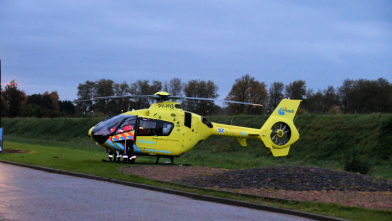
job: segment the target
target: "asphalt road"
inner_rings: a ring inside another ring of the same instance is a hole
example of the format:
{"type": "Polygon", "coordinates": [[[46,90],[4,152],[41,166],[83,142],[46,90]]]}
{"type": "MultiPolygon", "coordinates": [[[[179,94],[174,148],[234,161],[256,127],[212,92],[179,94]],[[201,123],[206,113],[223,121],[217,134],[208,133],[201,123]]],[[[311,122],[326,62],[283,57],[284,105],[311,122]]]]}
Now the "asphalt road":
{"type": "Polygon", "coordinates": [[[126,186],[105,182],[51,173],[0,163],[0,220],[114,220],[210,220],[310,220],[303,218],[263,211],[196,200],[180,196],[126,186]]]}

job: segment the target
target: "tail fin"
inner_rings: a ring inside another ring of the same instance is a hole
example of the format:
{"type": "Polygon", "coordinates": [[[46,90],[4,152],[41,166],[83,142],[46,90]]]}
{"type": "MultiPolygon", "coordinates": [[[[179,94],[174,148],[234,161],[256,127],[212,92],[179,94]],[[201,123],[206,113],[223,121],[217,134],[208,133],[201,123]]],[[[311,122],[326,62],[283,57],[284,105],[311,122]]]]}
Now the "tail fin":
{"type": "Polygon", "coordinates": [[[291,145],[295,143],[299,138],[299,133],[297,129],[294,124],[293,120],[299,106],[301,100],[297,100],[283,99],[274,111],[260,130],[260,136],[266,147],[270,148],[271,152],[275,157],[280,156],[286,156],[288,153],[291,145]]]}

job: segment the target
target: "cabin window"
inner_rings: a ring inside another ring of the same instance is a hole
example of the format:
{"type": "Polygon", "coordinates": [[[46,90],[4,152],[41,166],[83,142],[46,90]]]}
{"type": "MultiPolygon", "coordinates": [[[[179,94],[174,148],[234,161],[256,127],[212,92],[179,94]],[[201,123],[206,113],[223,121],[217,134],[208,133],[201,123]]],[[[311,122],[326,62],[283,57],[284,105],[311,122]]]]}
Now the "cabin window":
{"type": "Polygon", "coordinates": [[[138,135],[143,136],[153,136],[157,135],[157,122],[154,121],[149,119],[141,119],[140,118],[139,123],[138,135]]]}
{"type": "Polygon", "coordinates": [[[171,123],[163,123],[162,131],[161,135],[164,136],[168,136],[171,132],[174,127],[175,126],[171,123]]]}
{"type": "Polygon", "coordinates": [[[144,119],[139,119],[139,126],[138,132],[137,134],[141,136],[169,136],[172,131],[174,127],[174,124],[172,123],[160,120],[144,119]]]}
{"type": "Polygon", "coordinates": [[[213,124],[205,118],[202,117],[201,119],[202,123],[206,124],[209,128],[213,128],[213,124]]]}

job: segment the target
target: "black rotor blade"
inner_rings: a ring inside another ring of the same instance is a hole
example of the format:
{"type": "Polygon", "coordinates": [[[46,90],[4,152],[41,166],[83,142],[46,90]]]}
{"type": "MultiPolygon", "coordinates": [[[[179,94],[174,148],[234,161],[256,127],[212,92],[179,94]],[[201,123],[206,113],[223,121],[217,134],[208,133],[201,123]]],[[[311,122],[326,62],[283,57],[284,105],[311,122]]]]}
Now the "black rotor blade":
{"type": "MultiPolygon", "coordinates": [[[[249,105],[258,106],[262,106],[264,105],[251,103],[245,102],[233,101],[227,100],[223,100],[207,98],[190,97],[175,97],[174,99],[180,99],[193,100],[199,100],[216,101],[222,101],[228,103],[233,103],[249,105]]],[[[174,98],[171,97],[173,96],[168,96],[169,99],[173,99],[174,98]]]]}
{"type": "Polygon", "coordinates": [[[126,95],[124,96],[114,96],[100,97],[96,97],[92,99],[88,100],[74,100],[74,103],[80,102],[95,101],[105,100],[112,99],[134,98],[145,98],[163,100],[176,99],[195,100],[215,101],[222,101],[228,103],[233,103],[249,105],[256,106],[262,106],[264,105],[245,102],[234,101],[226,100],[221,100],[209,98],[190,97],[172,96],[148,95],[126,95]]]}
{"type": "Polygon", "coordinates": [[[92,98],[94,99],[86,100],[74,100],[75,103],[79,102],[96,101],[102,100],[115,99],[133,98],[144,98],[157,99],[161,99],[161,96],[157,95],[127,95],[123,96],[115,96],[97,97],[92,98]]]}

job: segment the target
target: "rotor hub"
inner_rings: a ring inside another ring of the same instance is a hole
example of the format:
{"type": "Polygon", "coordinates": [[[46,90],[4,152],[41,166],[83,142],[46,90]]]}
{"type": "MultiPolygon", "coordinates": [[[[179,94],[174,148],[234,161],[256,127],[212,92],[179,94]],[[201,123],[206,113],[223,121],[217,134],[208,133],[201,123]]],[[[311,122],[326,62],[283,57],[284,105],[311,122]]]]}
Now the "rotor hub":
{"type": "Polygon", "coordinates": [[[279,128],[276,132],[276,135],[279,137],[283,137],[284,133],[284,131],[280,129],[279,128]]]}
{"type": "Polygon", "coordinates": [[[273,143],[278,146],[282,146],[289,142],[291,137],[291,131],[290,126],[283,122],[277,122],[271,127],[272,131],[270,136],[273,143]]]}

